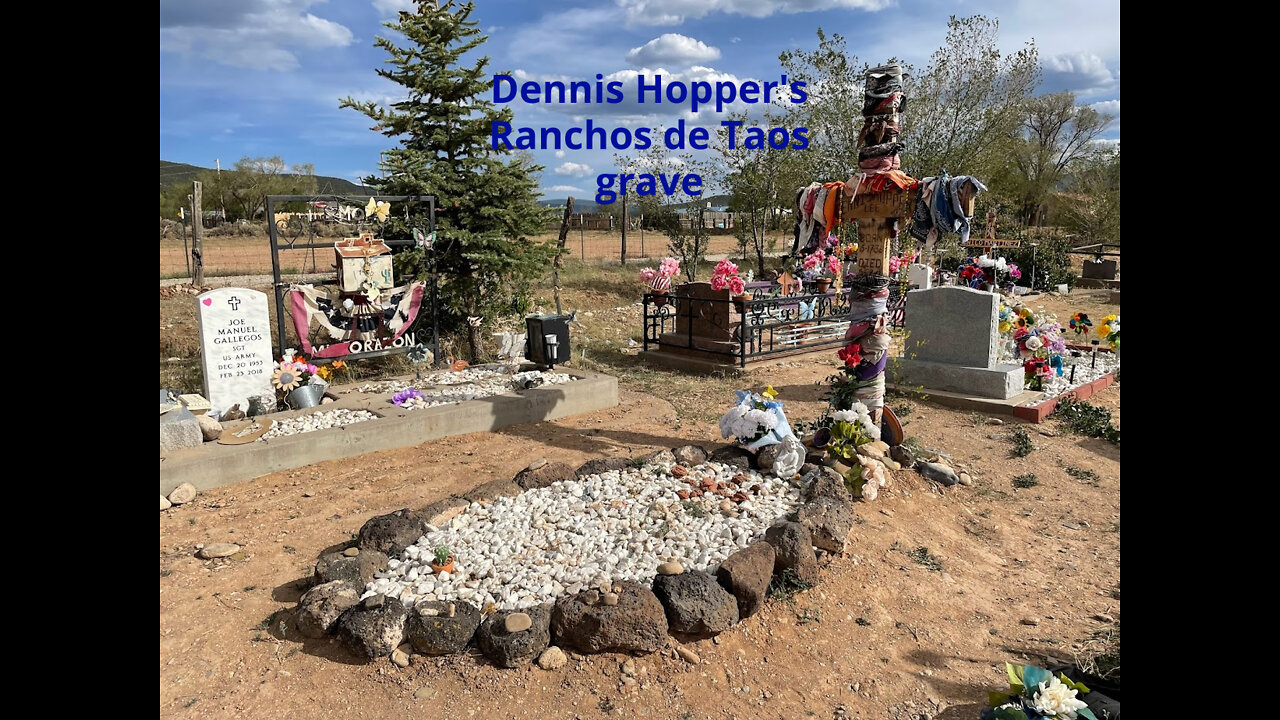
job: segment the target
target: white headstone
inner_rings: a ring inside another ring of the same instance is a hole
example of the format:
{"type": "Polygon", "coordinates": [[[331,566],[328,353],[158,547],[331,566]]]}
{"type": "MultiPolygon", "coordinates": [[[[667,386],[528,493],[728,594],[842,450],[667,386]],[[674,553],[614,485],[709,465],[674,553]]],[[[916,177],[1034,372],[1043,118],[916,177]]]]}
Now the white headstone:
{"type": "Polygon", "coordinates": [[[271,378],[274,368],[267,297],[263,292],[242,288],[220,288],[196,296],[204,376],[204,394],[211,406],[211,413],[219,414],[238,403],[242,411],[249,411],[249,400],[272,394],[271,378]]]}
{"type": "Polygon", "coordinates": [[[922,290],[931,288],[933,269],[929,266],[917,263],[912,263],[908,269],[908,284],[922,290]]]}

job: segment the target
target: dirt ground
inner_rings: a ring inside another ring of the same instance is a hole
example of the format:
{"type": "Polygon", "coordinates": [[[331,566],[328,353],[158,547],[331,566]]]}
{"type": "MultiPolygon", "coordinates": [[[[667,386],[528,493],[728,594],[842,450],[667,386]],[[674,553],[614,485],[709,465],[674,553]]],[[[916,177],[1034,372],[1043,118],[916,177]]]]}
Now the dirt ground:
{"type": "MultiPolygon", "coordinates": [[[[497,669],[477,655],[432,660],[418,656],[403,670],[385,660],[356,664],[331,640],[304,640],[288,619],[318,556],[350,540],[367,518],[406,507],[414,508],[494,479],[509,478],[538,457],[575,464],[604,455],[628,456],[688,442],[717,444],[713,412],[690,412],[690,400],[658,379],[652,391],[624,389],[619,407],[551,422],[465,436],[283,472],[203,493],[193,502],[160,514],[160,715],[173,718],[387,717],[578,718],[975,718],[988,690],[1005,686],[1003,662],[1068,662],[1077,648],[1105,626],[1094,615],[1120,616],[1120,454],[1117,445],[1067,434],[1052,422],[1030,428],[1037,449],[1025,458],[1013,458],[1006,434],[1016,421],[991,426],[983,415],[940,408],[925,401],[893,397],[909,438],[947,454],[974,474],[976,486],[938,490],[911,471],[900,471],[878,501],[856,505],[857,522],[847,555],[823,558],[822,584],[788,601],[771,601],[761,613],[693,648],[703,661],[696,667],[665,653],[636,657],[637,683],[623,682],[622,655],[577,656],[559,671],[497,669]],[[194,557],[197,543],[236,541],[245,551],[226,560],[202,561],[194,557]],[[1015,490],[1011,479],[1034,472],[1039,484],[1015,490]]],[[[820,380],[834,369],[834,357],[772,365],[742,378],[699,384],[700,404],[726,405],[731,387],[776,387],[792,421],[811,420],[820,410],[820,380]]],[[[1107,407],[1119,425],[1119,384],[1090,399],[1107,407]]]]}

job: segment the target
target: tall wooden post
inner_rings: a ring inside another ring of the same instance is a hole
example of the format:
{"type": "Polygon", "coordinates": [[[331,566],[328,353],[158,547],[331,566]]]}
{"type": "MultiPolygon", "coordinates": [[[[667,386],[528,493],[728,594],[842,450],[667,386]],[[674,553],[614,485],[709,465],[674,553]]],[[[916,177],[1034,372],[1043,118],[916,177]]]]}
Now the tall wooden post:
{"type": "MultiPolygon", "coordinates": [[[[902,228],[906,191],[917,183],[898,171],[898,153],[903,146],[897,143],[901,117],[899,110],[902,105],[902,68],[898,66],[884,66],[868,70],[864,83],[864,123],[858,139],[859,171],[846,186],[840,203],[843,221],[857,221],[859,234],[856,268],[856,286],[849,300],[854,309],[850,315],[851,324],[846,341],[870,344],[871,335],[884,335],[888,316],[875,301],[885,295],[887,283],[895,281],[889,274],[889,263],[893,244],[902,228]],[[866,328],[869,321],[871,326],[859,335],[852,335],[855,328],[866,328]]],[[[874,377],[864,379],[869,385],[862,385],[854,395],[866,405],[875,423],[880,424],[884,406],[884,373],[881,369],[874,377]]],[[[862,362],[875,364],[883,358],[864,351],[862,362]]],[[[888,345],[881,337],[875,346],[888,345]]],[[[887,349],[874,352],[887,353],[887,349]]]]}
{"type": "Polygon", "coordinates": [[[563,314],[560,291],[559,270],[563,265],[563,259],[569,231],[570,221],[574,205],[574,198],[569,195],[558,236],[557,247],[558,251],[553,262],[553,273],[554,295],[557,314],[563,314]]]}
{"type": "Polygon", "coordinates": [[[203,272],[202,241],[203,231],[202,222],[203,218],[202,207],[202,182],[193,180],[193,190],[192,201],[193,219],[192,248],[191,253],[192,261],[192,284],[197,288],[203,287],[203,272]]]}
{"type": "Polygon", "coordinates": [[[628,218],[628,195],[624,192],[622,200],[621,245],[621,264],[626,265],[627,242],[628,218]]]}

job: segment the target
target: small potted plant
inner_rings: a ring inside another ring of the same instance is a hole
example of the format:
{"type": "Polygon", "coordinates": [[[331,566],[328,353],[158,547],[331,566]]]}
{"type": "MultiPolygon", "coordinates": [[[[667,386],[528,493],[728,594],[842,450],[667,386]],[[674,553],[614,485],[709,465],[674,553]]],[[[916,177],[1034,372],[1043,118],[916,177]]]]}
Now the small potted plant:
{"type": "Polygon", "coordinates": [[[447,546],[441,545],[434,549],[434,558],[429,563],[431,570],[437,574],[444,572],[452,573],[454,570],[454,556],[447,546]]]}
{"type": "Polygon", "coordinates": [[[811,282],[815,290],[819,293],[826,293],[830,288],[834,278],[840,276],[843,271],[843,263],[835,252],[829,255],[820,247],[811,254],[805,257],[801,263],[801,273],[805,279],[811,282]]]}
{"type": "Polygon", "coordinates": [[[640,280],[647,286],[656,306],[661,307],[667,303],[672,278],[680,273],[679,260],[669,257],[663,260],[657,269],[647,268],[640,270],[640,280]]]}
{"type": "Polygon", "coordinates": [[[752,295],[746,292],[745,281],[738,275],[738,266],[726,258],[720,261],[714,269],[710,283],[713,290],[718,291],[728,289],[739,313],[746,312],[744,303],[752,299],[752,295]]]}

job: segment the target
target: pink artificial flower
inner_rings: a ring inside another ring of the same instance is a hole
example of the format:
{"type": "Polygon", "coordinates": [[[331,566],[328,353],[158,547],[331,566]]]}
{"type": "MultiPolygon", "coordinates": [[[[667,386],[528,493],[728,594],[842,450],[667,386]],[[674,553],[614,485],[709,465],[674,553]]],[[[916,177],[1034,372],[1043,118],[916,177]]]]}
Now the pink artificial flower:
{"type": "Polygon", "coordinates": [[[1021,271],[1016,264],[1009,264],[1007,265],[1009,277],[1015,280],[1020,279],[1022,275],[1021,271]]]}
{"type": "Polygon", "coordinates": [[[307,364],[305,367],[305,371],[311,374],[316,374],[318,368],[313,364],[307,364]]]}
{"type": "Polygon", "coordinates": [[[660,275],[667,277],[673,277],[680,273],[679,263],[677,259],[669,257],[662,261],[658,271],[660,275]]]}
{"type": "Polygon", "coordinates": [[[834,254],[827,259],[827,267],[834,276],[839,276],[842,272],[842,263],[834,254]]]}
{"type": "Polygon", "coordinates": [[[745,291],[745,283],[742,278],[735,275],[728,280],[728,285],[731,295],[742,295],[745,291]]]}
{"type": "Polygon", "coordinates": [[[713,272],[714,275],[728,276],[737,274],[739,268],[727,258],[718,263],[713,272]]]}
{"type": "Polygon", "coordinates": [[[890,257],[888,269],[890,274],[895,274],[899,272],[902,263],[900,258],[896,257],[890,257]]]}
{"type": "Polygon", "coordinates": [[[641,269],[639,276],[641,281],[646,284],[650,284],[658,274],[656,271],[650,268],[641,269]]]}
{"type": "Polygon", "coordinates": [[[713,274],[710,283],[712,289],[717,291],[724,290],[728,285],[724,275],[718,274],[713,274]]]}

